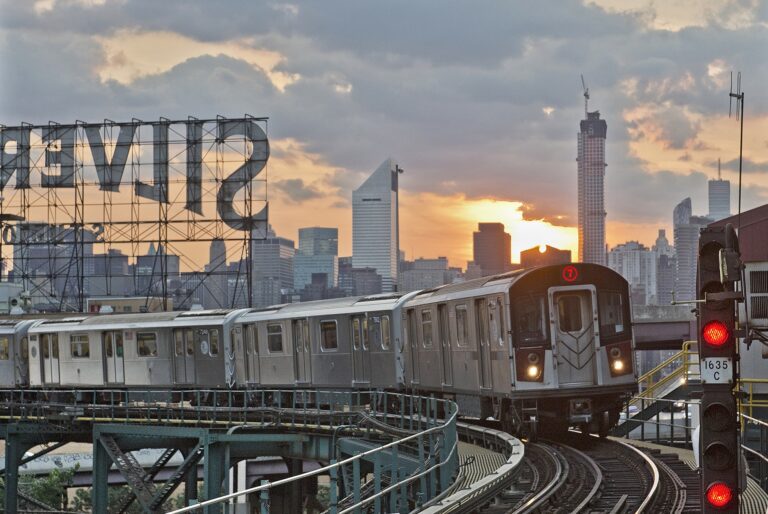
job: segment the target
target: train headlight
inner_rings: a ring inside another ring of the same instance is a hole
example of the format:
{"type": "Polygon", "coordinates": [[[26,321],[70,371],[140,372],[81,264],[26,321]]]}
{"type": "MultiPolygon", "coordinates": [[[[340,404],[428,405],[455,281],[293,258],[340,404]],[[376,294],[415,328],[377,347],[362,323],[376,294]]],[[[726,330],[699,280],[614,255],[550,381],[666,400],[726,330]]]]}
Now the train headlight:
{"type": "Polygon", "coordinates": [[[542,382],[544,377],[544,368],[545,350],[542,348],[523,348],[517,350],[515,354],[516,370],[517,380],[524,382],[542,382]]]}
{"type": "Polygon", "coordinates": [[[631,360],[631,342],[623,342],[621,343],[613,344],[606,348],[607,359],[611,376],[616,377],[632,373],[633,367],[631,360]]]}

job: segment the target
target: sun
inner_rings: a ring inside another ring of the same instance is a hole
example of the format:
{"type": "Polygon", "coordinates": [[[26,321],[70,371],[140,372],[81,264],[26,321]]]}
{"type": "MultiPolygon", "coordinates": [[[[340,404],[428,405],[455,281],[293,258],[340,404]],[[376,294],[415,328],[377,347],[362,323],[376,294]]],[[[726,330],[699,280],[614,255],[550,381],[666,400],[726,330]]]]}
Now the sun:
{"type": "Polygon", "coordinates": [[[543,220],[524,220],[521,209],[523,203],[485,199],[483,200],[468,200],[464,202],[463,212],[466,217],[475,223],[484,222],[498,222],[504,224],[506,232],[511,235],[512,253],[512,262],[520,262],[520,251],[538,247],[539,251],[546,250],[547,245],[571,251],[574,258],[577,254],[578,246],[578,233],[576,227],[567,227],[557,226],[543,220]]]}

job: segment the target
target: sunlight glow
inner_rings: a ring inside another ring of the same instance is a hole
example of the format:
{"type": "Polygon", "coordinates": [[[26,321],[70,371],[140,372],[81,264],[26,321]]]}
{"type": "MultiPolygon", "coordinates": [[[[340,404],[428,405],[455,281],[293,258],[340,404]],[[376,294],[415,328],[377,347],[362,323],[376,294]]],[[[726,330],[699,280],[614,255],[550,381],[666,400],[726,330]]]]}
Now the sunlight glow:
{"type": "Polygon", "coordinates": [[[476,231],[476,224],[480,222],[499,222],[504,224],[506,232],[511,235],[512,243],[512,262],[519,262],[521,250],[550,245],[559,249],[571,250],[573,259],[577,259],[578,249],[578,235],[576,227],[569,227],[557,226],[543,220],[524,220],[521,208],[523,204],[519,202],[488,200],[465,200],[464,205],[464,215],[473,221],[476,231]]]}

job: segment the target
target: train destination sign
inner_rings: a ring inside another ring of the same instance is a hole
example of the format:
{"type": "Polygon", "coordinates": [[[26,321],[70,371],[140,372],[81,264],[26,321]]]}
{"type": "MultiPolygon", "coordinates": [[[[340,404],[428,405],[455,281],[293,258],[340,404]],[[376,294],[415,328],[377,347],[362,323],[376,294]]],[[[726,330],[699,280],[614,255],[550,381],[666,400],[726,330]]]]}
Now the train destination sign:
{"type": "Polygon", "coordinates": [[[257,223],[266,221],[267,211],[266,203],[255,213],[235,206],[236,198],[251,194],[250,185],[263,171],[269,157],[269,143],[262,125],[266,119],[247,117],[231,118],[173,120],[117,122],[34,125],[0,126],[0,191],[34,189],[51,190],[84,189],[92,185],[94,191],[129,194],[132,199],[142,199],[163,204],[175,203],[183,199],[183,207],[192,218],[204,214],[205,203],[215,204],[216,218],[235,230],[247,230],[257,223]],[[206,184],[212,184],[214,197],[206,201],[206,184]],[[173,184],[182,183],[182,191],[174,191],[173,184]]]}

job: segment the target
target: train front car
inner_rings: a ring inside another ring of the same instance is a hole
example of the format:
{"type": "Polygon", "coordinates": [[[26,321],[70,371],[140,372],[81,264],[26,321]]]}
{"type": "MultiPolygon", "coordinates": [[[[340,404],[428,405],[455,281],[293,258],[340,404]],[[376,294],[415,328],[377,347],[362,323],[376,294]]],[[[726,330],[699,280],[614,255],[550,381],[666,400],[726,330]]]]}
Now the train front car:
{"type": "Polygon", "coordinates": [[[575,263],[531,269],[519,274],[513,282],[509,291],[512,326],[512,369],[514,374],[512,402],[502,415],[508,426],[524,425],[530,430],[563,431],[573,426],[604,435],[617,422],[624,400],[637,391],[637,375],[635,362],[628,282],[613,270],[599,265],[575,263]]]}

